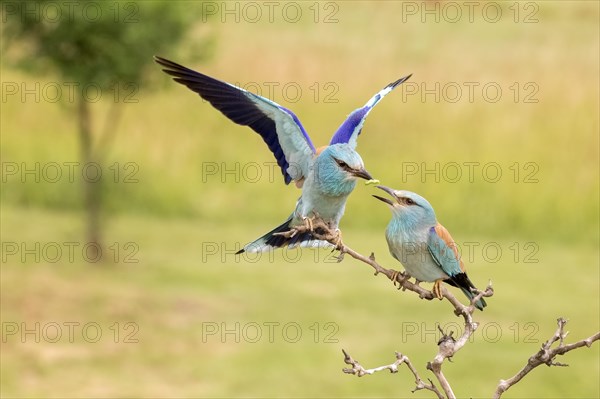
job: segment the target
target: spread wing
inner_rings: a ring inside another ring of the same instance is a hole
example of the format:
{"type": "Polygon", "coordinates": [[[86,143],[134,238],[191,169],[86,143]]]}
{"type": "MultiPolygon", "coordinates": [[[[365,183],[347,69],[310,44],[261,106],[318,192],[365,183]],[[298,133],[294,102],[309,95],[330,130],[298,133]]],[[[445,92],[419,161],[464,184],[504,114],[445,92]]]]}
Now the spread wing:
{"type": "Polygon", "coordinates": [[[333,136],[330,145],[341,143],[348,143],[355,149],[357,144],[357,139],[361,132],[367,116],[377,103],[397,86],[409,79],[413,75],[411,74],[395,81],[389,84],[383,89],[373,96],[364,106],[353,111],[341,125],[333,136]]]}
{"type": "Polygon", "coordinates": [[[237,87],[202,74],[163,58],[155,56],[155,61],[164,67],[163,71],[172,76],[175,81],[186,86],[206,100],[214,107],[235,123],[249,127],[259,134],[273,153],[282,171],[286,184],[293,180],[299,181],[307,175],[310,160],[316,151],[308,135],[298,119],[291,111],[265,98],[237,87]]]}
{"type": "Polygon", "coordinates": [[[430,229],[428,240],[428,250],[435,261],[449,277],[453,277],[465,272],[464,264],[460,258],[456,244],[447,229],[438,223],[438,224],[430,229]]]}

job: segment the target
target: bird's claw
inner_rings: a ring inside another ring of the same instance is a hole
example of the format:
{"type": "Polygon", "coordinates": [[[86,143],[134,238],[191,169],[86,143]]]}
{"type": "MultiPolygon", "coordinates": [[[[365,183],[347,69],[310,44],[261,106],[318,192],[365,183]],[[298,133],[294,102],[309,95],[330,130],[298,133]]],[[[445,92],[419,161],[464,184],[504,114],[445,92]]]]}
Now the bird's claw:
{"type": "Polygon", "coordinates": [[[309,231],[314,231],[315,225],[314,227],[315,221],[321,220],[319,213],[313,211],[311,216],[303,216],[302,218],[304,225],[305,229],[309,231]]]}
{"type": "Polygon", "coordinates": [[[394,270],[393,272],[392,270],[392,275],[390,276],[390,280],[391,280],[394,286],[396,286],[397,280],[398,272],[394,270]]]}
{"type": "Polygon", "coordinates": [[[443,280],[439,279],[435,281],[432,291],[435,296],[440,300],[444,299],[443,298],[442,289],[441,283],[442,285],[443,280]]]}
{"type": "Polygon", "coordinates": [[[342,251],[344,245],[342,241],[342,235],[341,230],[337,229],[336,230],[336,236],[334,240],[334,250],[337,250],[342,251]]]}
{"type": "Polygon", "coordinates": [[[392,270],[392,274],[390,277],[394,286],[398,285],[398,289],[402,289],[402,285],[399,280],[398,277],[404,277],[404,274],[401,272],[394,270],[392,270]]]}
{"type": "MultiPolygon", "coordinates": [[[[398,290],[403,290],[406,288],[404,288],[402,283],[406,281],[412,277],[406,271],[402,272],[394,270],[392,270],[392,274],[389,279],[393,282],[394,286],[398,285],[398,290]]],[[[416,282],[417,286],[418,284],[418,279],[416,282]]]]}
{"type": "Polygon", "coordinates": [[[304,226],[308,231],[313,231],[313,221],[314,217],[310,218],[311,217],[305,217],[303,218],[304,226]]]}

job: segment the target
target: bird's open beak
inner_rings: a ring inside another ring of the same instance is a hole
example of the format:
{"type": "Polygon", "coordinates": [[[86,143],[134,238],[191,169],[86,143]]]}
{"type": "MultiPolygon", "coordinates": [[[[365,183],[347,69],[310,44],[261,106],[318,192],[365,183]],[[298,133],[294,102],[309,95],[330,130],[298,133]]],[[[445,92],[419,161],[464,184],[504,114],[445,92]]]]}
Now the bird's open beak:
{"type": "Polygon", "coordinates": [[[370,175],[369,171],[368,173],[365,169],[361,169],[356,171],[351,171],[354,176],[368,180],[372,180],[374,178],[370,175]]]}
{"type": "MultiPolygon", "coordinates": [[[[376,187],[386,192],[387,193],[395,199],[394,191],[390,188],[385,186],[378,185],[376,187]]],[[[395,202],[387,198],[382,197],[377,195],[372,196],[386,203],[391,206],[394,206],[395,202]]]]}

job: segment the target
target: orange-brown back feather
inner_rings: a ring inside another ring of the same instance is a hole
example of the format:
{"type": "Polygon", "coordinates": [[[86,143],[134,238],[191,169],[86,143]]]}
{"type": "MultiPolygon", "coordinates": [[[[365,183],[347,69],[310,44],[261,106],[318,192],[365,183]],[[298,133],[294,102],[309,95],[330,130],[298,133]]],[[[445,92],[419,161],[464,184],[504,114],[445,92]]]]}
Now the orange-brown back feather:
{"type": "Polygon", "coordinates": [[[455,242],[447,229],[442,225],[438,221],[438,224],[434,227],[435,231],[442,240],[447,244],[449,248],[451,248],[457,260],[459,260],[460,268],[462,272],[466,272],[464,264],[458,252],[457,244],[455,242]]]}

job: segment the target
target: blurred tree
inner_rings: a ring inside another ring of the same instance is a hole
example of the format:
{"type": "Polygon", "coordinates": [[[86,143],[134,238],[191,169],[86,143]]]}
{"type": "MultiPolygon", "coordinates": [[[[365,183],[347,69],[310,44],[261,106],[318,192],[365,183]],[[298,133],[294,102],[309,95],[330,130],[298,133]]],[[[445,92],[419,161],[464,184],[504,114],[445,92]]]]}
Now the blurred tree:
{"type": "MultiPolygon", "coordinates": [[[[150,80],[142,80],[145,69],[154,64],[152,56],[156,54],[173,53],[174,49],[200,17],[201,4],[197,3],[191,8],[187,2],[144,2],[140,1],[60,2],[45,0],[29,1],[2,1],[3,47],[10,47],[9,56],[16,66],[32,73],[55,73],[75,88],[75,106],[72,110],[77,115],[81,161],[84,166],[94,162],[101,166],[109,144],[113,140],[122,108],[127,101],[123,98],[126,93],[138,92],[143,82],[147,84],[150,80]],[[91,103],[96,101],[88,92],[91,87],[102,92],[110,91],[112,99],[101,134],[93,132],[91,103]]],[[[102,179],[84,178],[83,187],[84,206],[87,214],[87,236],[88,242],[97,244],[89,247],[102,251],[101,239],[102,179]]],[[[199,42],[196,37],[192,49],[187,48],[187,53],[206,55],[211,47],[213,37],[205,37],[199,42]]],[[[98,254],[87,254],[93,259],[99,258],[98,254]]]]}

